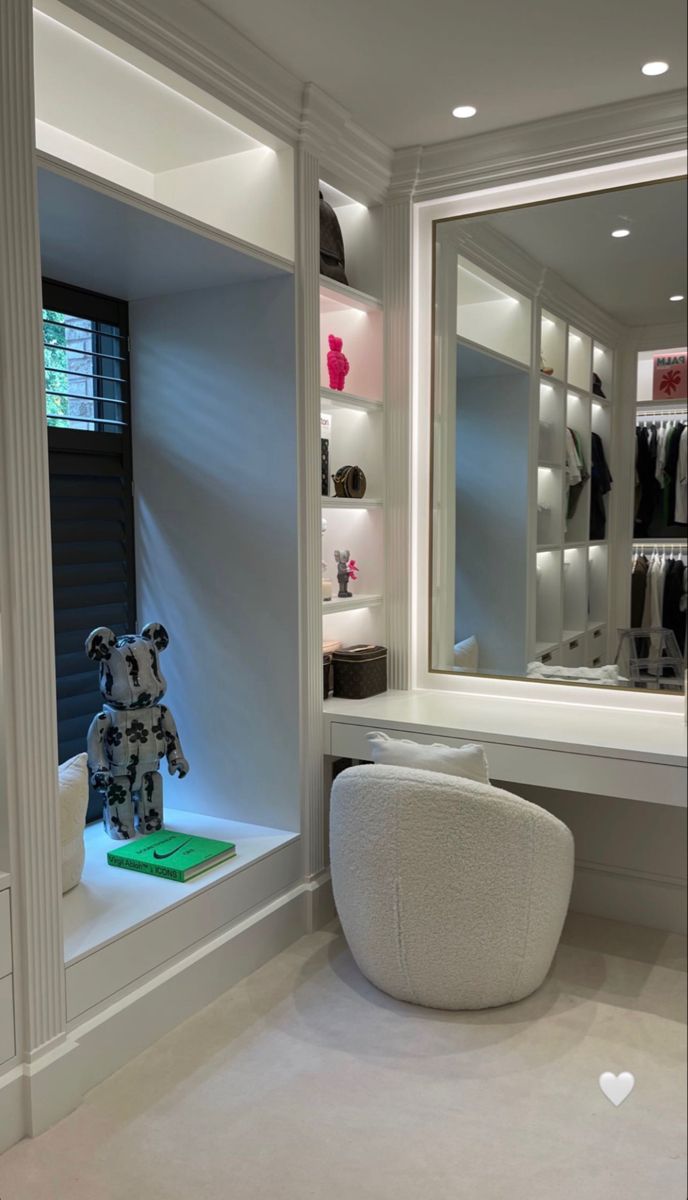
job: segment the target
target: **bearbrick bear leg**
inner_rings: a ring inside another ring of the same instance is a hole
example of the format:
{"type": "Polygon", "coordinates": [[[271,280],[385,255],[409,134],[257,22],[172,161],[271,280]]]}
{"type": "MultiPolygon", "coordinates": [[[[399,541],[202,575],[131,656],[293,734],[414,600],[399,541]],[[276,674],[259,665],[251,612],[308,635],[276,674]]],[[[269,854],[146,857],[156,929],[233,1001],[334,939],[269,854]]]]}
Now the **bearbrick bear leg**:
{"type": "Polygon", "coordinates": [[[103,818],[106,831],[111,838],[118,840],[127,840],[135,837],[135,829],[134,806],[132,796],[130,780],[128,776],[117,776],[112,778],[105,794],[105,798],[103,818]]]}
{"type": "Polygon", "coordinates": [[[139,795],[138,812],[138,829],[140,834],[148,834],[160,830],[163,824],[163,782],[160,773],[156,771],[144,773],[139,795]]]}

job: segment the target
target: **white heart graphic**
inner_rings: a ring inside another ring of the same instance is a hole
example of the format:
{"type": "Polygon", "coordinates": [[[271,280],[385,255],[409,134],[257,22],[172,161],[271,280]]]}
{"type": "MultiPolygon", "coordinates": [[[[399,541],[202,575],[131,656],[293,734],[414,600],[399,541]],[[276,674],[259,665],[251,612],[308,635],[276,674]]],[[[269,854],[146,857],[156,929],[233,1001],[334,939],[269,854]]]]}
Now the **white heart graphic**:
{"type": "Polygon", "coordinates": [[[618,1076],[608,1071],[602,1073],[599,1078],[599,1085],[603,1093],[615,1106],[619,1106],[630,1094],[633,1089],[635,1081],[633,1074],[629,1072],[621,1072],[618,1076]]]}

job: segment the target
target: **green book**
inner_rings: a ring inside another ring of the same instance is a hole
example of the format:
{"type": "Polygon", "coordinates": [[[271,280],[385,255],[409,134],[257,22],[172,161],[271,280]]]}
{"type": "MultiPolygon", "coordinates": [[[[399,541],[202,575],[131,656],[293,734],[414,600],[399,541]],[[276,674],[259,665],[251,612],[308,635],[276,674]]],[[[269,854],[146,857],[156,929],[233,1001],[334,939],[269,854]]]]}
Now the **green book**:
{"type": "Polygon", "coordinates": [[[127,843],[107,853],[108,864],[113,866],[146,873],[181,882],[185,882],[237,854],[235,844],[164,829],[127,843]]]}

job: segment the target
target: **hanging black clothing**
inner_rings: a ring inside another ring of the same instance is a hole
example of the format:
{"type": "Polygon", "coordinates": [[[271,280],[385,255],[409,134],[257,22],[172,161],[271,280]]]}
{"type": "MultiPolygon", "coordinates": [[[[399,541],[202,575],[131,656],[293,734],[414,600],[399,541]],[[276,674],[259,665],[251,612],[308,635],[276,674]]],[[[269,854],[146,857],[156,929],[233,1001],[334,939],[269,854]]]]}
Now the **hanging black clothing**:
{"type": "Polygon", "coordinates": [[[634,536],[638,538],[647,537],[651,520],[661,497],[661,488],[655,477],[656,466],[657,438],[656,430],[650,430],[644,426],[639,426],[636,430],[636,471],[638,491],[634,527],[634,536]]]}
{"type": "Polygon", "coordinates": [[[675,513],[678,459],[681,437],[685,424],[679,422],[672,428],[667,446],[665,465],[665,474],[667,478],[667,484],[664,490],[665,504],[665,521],[668,526],[675,525],[675,513]]]}
{"type": "Polygon", "coordinates": [[[642,627],[647,581],[649,566],[649,560],[643,555],[636,559],[632,570],[631,589],[631,626],[636,629],[642,627]]]}
{"type": "Polygon", "coordinates": [[[610,492],[613,481],[606,459],[602,439],[597,433],[593,432],[591,436],[591,470],[590,523],[590,540],[604,540],[606,533],[606,510],[604,500],[604,496],[610,492]]]}
{"type": "Polygon", "coordinates": [[[663,597],[662,616],[662,624],[664,628],[672,630],[675,634],[681,655],[685,655],[686,641],[686,610],[683,606],[686,584],[686,569],[682,559],[672,558],[667,562],[663,597]]]}

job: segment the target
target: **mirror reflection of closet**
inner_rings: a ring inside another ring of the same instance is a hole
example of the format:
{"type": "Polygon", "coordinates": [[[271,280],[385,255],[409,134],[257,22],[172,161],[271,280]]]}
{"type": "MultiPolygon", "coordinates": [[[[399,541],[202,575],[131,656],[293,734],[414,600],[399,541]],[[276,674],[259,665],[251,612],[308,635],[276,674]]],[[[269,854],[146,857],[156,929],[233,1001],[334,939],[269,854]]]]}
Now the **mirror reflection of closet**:
{"type": "Polygon", "coordinates": [[[519,677],[674,692],[682,687],[686,656],[686,475],[686,185],[683,179],[435,223],[430,668],[437,671],[519,677]]]}

